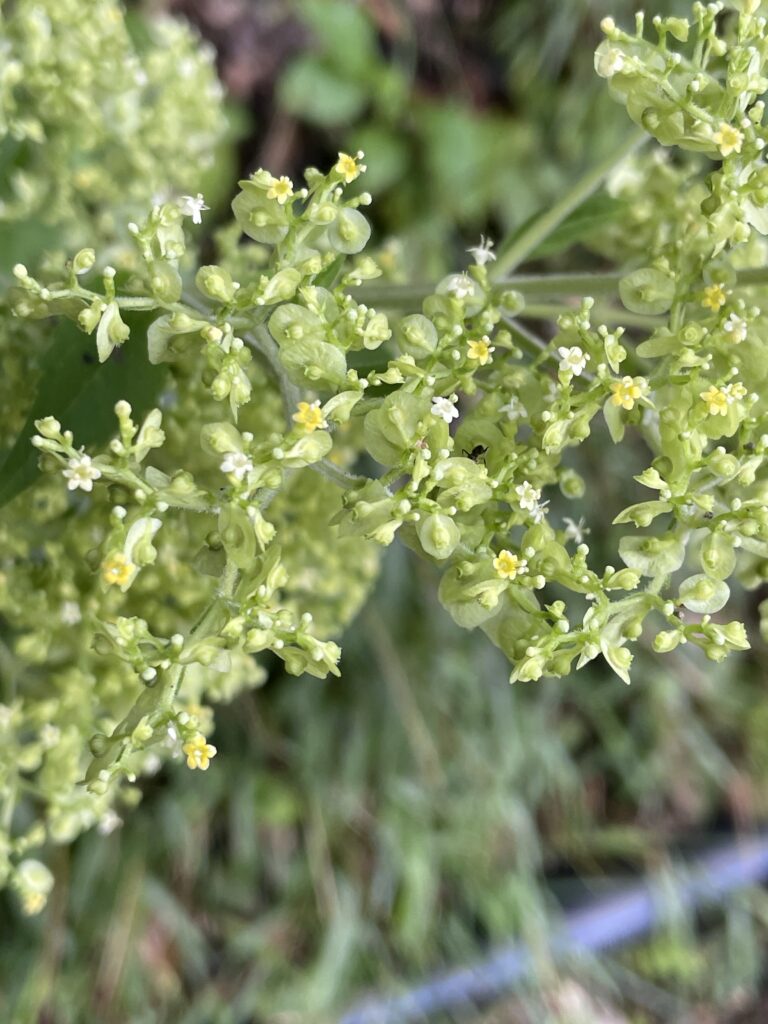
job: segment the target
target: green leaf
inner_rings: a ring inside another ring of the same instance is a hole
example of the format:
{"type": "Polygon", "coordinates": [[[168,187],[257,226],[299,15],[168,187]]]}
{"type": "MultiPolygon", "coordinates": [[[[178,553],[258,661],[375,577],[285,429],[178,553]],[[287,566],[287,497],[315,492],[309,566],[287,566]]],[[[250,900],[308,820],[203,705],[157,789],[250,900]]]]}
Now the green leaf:
{"type": "Polygon", "coordinates": [[[300,58],[290,65],[281,79],[278,92],[280,103],[284,109],[305,121],[327,128],[347,125],[359,116],[368,101],[367,91],[355,81],[346,80],[338,75],[319,58],[311,56],[300,58]]]}
{"type": "Polygon", "coordinates": [[[41,378],[24,426],[13,445],[0,459],[0,507],[6,504],[33,483],[38,475],[38,452],[30,443],[35,432],[34,421],[48,415],[56,417],[65,429],[73,430],[76,445],[99,445],[118,429],[113,407],[118,400],[125,399],[133,406],[135,416],[139,417],[155,403],[166,375],[165,368],[151,366],[148,362],[145,336],[152,314],[140,313],[125,318],[131,329],[131,339],[103,364],[98,362],[93,339],[83,334],[69,321],[61,321],[52,331],[54,341],[43,357],[41,378]]]}
{"type": "MultiPolygon", "coordinates": [[[[552,232],[531,254],[531,258],[550,256],[566,250],[576,243],[586,241],[600,229],[618,220],[627,208],[626,201],[614,198],[604,193],[599,193],[590,197],[580,205],[552,231],[552,232]]],[[[548,211],[548,207],[534,213],[519,225],[510,238],[511,243],[522,235],[548,211]]]]}
{"type": "Polygon", "coordinates": [[[308,23],[317,39],[320,48],[330,58],[329,63],[346,75],[366,79],[373,67],[381,61],[372,20],[362,7],[344,0],[302,0],[301,15],[308,23]]]}
{"type": "Polygon", "coordinates": [[[575,210],[530,255],[534,258],[554,255],[566,250],[577,243],[588,241],[596,232],[618,220],[628,207],[624,200],[614,198],[604,193],[598,193],[588,199],[575,210]]]}

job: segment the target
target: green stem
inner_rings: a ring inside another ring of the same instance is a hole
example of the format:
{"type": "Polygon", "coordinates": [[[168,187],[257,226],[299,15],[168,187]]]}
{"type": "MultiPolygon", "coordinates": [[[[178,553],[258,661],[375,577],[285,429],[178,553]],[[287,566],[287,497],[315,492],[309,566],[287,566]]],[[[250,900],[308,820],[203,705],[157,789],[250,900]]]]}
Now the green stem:
{"type": "Polygon", "coordinates": [[[504,287],[516,289],[526,296],[551,295],[561,295],[594,296],[615,294],[623,272],[601,272],[528,275],[513,275],[505,280],[504,287]]]}
{"type": "MultiPolygon", "coordinates": [[[[276,378],[283,402],[288,429],[292,429],[294,425],[292,416],[301,398],[301,391],[289,378],[280,359],[277,345],[264,327],[258,327],[252,332],[247,332],[244,336],[249,345],[263,357],[276,378]]],[[[307,467],[323,476],[345,489],[350,489],[361,485],[366,479],[349,473],[326,458],[307,467]]]]}
{"type": "MultiPolygon", "coordinates": [[[[524,295],[603,295],[615,293],[622,274],[614,271],[603,273],[576,273],[528,275],[513,275],[492,285],[491,292],[494,297],[499,297],[503,292],[511,289],[519,291],[524,295]]],[[[435,293],[435,284],[402,285],[382,283],[350,289],[350,293],[356,301],[382,309],[412,309],[420,305],[426,298],[435,293]]]]}
{"type": "Polygon", "coordinates": [[[500,245],[493,275],[497,278],[514,269],[534,252],[572,212],[596,191],[614,167],[634,152],[648,137],[645,132],[636,131],[623,141],[620,146],[578,180],[571,189],[518,236],[510,235],[500,245]]]}
{"type": "Polygon", "coordinates": [[[517,340],[537,354],[547,351],[548,345],[545,341],[514,318],[503,318],[511,333],[517,340]]]}
{"type": "MultiPolygon", "coordinates": [[[[619,282],[624,275],[623,271],[511,275],[493,284],[491,291],[492,297],[498,297],[503,292],[511,289],[519,291],[525,296],[602,296],[616,294],[619,282]]],[[[415,285],[395,285],[383,283],[350,289],[350,293],[356,301],[382,309],[407,310],[417,307],[428,297],[435,293],[435,283],[415,285]]],[[[738,286],[747,287],[754,285],[768,284],[768,267],[747,269],[736,272],[738,286]]]]}
{"type": "MultiPolygon", "coordinates": [[[[590,312],[590,316],[593,321],[604,323],[608,326],[614,325],[631,326],[653,330],[666,322],[663,317],[647,316],[631,313],[622,309],[613,309],[595,306],[590,312]]],[[[518,316],[523,319],[528,318],[538,320],[552,320],[563,314],[574,314],[578,311],[574,306],[559,304],[542,303],[527,305],[518,316]]]]}
{"type": "Polygon", "coordinates": [[[367,482],[369,478],[350,473],[327,459],[324,459],[317,463],[310,464],[307,468],[311,469],[330,480],[344,489],[353,489],[361,486],[367,482]]]}
{"type": "Polygon", "coordinates": [[[293,429],[292,415],[296,408],[301,396],[300,389],[290,380],[280,359],[277,345],[264,327],[260,326],[251,332],[246,332],[244,336],[249,345],[263,357],[276,379],[283,401],[286,419],[289,429],[293,429]]]}

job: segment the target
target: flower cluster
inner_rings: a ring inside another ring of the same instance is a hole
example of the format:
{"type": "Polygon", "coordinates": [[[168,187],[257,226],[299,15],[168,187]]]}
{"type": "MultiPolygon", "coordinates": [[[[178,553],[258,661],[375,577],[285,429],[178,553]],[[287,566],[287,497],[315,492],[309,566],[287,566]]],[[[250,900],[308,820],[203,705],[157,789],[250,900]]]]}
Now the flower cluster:
{"type": "Polygon", "coordinates": [[[737,18],[718,19],[719,4],[695,5],[692,19],[654,19],[655,41],[646,40],[642,15],[631,35],[607,19],[595,66],[633,118],[664,147],[678,146],[688,154],[679,168],[652,152],[621,160],[607,186],[623,198],[624,217],[588,243],[618,265],[617,274],[507,277],[536,246],[480,240],[466,265],[414,298],[398,296],[366,249],[371,231],[363,211],[371,197],[354,185],[365,169],[363,153],[341,154],[326,173],[310,167],[301,183],[260,168],[240,182],[230,229],[220,234],[214,263],[194,268],[187,228],[205,221],[206,201],[196,190],[160,199],[128,228],[134,248],[132,274],[120,276],[96,247],[31,272],[18,264],[9,301],[21,320],[65,316],[87,338],[96,374],[135,353],[140,377],[157,381],[139,411],[120,395],[111,431],[91,445],[77,426],[39,411],[33,440],[44,471],[35,518],[4,526],[0,608],[13,633],[12,654],[29,679],[21,697],[0,708],[2,791],[12,803],[23,781],[46,795],[46,826],[12,838],[5,866],[30,913],[40,908],[49,882],[24,853],[47,834],[61,841],[108,817],[113,802],[133,800],[135,778],[173,755],[204,772],[215,754],[208,705],[264,679],[255,657],[271,651],[291,674],[337,675],[341,652],[337,639],[366,596],[377,570],[377,551],[398,539],[437,565],[439,600],[460,627],[480,629],[509,656],[512,681],[565,675],[600,657],[627,683],[635,645],[646,640],[660,653],[690,643],[716,661],[749,646],[743,624],[712,617],[726,608],[731,576],[752,587],[768,576],[766,325],[759,286],[767,281],[768,185],[763,158],[766,26],[748,0],[737,18]],[[593,445],[598,460],[608,440],[645,446],[647,467],[625,483],[638,499],[616,514],[616,564],[596,565],[579,504],[586,485],[567,459],[570,448],[593,445]],[[543,339],[528,324],[556,318],[555,337],[543,339]],[[547,293],[563,301],[536,309],[536,297],[547,293]]]}

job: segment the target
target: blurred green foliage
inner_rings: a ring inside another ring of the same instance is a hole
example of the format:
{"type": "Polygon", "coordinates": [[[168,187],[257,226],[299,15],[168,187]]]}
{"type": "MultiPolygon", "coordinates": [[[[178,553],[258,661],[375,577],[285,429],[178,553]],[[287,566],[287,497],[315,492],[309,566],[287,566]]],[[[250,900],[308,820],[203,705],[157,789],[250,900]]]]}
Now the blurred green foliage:
{"type": "MultiPolygon", "coordinates": [[[[430,16],[419,18],[419,4],[384,4],[392,23],[389,34],[382,42],[366,5],[340,0],[293,0],[292,4],[312,43],[288,64],[277,86],[278,105],[308,128],[323,132],[317,141],[331,156],[337,148],[365,151],[368,170],[363,186],[376,196],[375,216],[383,231],[402,240],[407,272],[423,280],[450,267],[457,226],[470,240],[490,226],[498,237],[522,224],[550,202],[580,170],[613,148],[626,132],[626,120],[592,71],[593,49],[600,40],[599,21],[606,14],[629,19],[636,6],[628,0],[542,0],[500,0],[480,4],[423,5],[430,16]]],[[[652,13],[677,13],[687,6],[678,0],[659,0],[652,13]]]]}

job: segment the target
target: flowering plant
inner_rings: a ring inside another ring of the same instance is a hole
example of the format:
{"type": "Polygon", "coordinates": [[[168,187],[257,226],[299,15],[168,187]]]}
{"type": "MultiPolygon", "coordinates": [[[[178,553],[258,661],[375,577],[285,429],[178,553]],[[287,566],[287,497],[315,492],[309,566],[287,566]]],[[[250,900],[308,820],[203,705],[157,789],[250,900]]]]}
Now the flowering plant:
{"type": "MultiPolygon", "coordinates": [[[[65,253],[51,250],[32,272],[19,260],[6,298],[6,454],[0,486],[4,554],[0,593],[10,689],[0,709],[0,788],[6,832],[0,840],[0,876],[11,879],[29,913],[42,909],[52,879],[42,863],[25,855],[47,838],[65,842],[87,827],[116,825],[115,802],[137,800],[136,780],[174,754],[205,771],[214,755],[211,704],[264,681],[257,655],[272,652],[291,674],[339,674],[340,636],[376,578],[379,551],[397,538],[440,567],[439,600],[460,627],[479,628],[510,658],[512,681],[566,675],[601,656],[628,683],[634,646],[645,631],[659,654],[690,642],[715,661],[749,646],[743,623],[715,617],[729,603],[729,579],[758,586],[768,566],[764,317],[760,288],[768,281],[764,104],[768,35],[757,0],[742,0],[736,11],[695,3],[691,19],[654,18],[650,40],[641,14],[631,34],[606,19],[594,67],[640,130],[516,236],[470,248],[466,267],[430,288],[382,282],[385,261],[370,255],[363,153],[341,153],[329,171],[308,168],[300,185],[261,168],[239,183],[231,222],[217,232],[215,263],[201,265],[195,233],[208,207],[187,169],[203,134],[216,135],[218,101],[206,55],[188,57],[208,99],[166,153],[167,133],[136,140],[121,202],[99,217],[101,171],[114,154],[104,89],[130,125],[139,117],[151,68],[163,81],[160,54],[130,55],[131,83],[95,81],[87,166],[79,187],[67,164],[84,151],[67,108],[47,122],[39,114],[73,47],[98,68],[105,40],[65,5],[18,4],[3,32],[10,60],[0,96],[7,137],[62,150],[67,171],[51,182],[42,158],[12,180],[17,201],[2,208],[10,221],[55,188],[83,187],[82,215],[69,193],[49,208],[65,253]],[[625,482],[633,502],[616,512],[617,544],[612,564],[595,564],[583,520],[553,512],[585,492],[570,451],[630,435],[646,445],[646,464],[625,482]],[[618,270],[522,275],[518,269],[605,180],[615,214],[588,245],[618,270]],[[32,374],[39,382],[31,412],[18,383],[32,374]],[[529,325],[555,319],[558,331],[547,341],[529,325]],[[53,347],[41,354],[39,323],[49,324],[53,347]],[[23,803],[43,808],[37,819],[17,812],[23,803]],[[39,38],[51,36],[60,45],[41,54],[39,38]],[[158,180],[173,183],[174,194],[155,195],[158,180]]],[[[118,5],[100,0],[109,45],[130,48],[118,5]]],[[[187,99],[162,92],[174,110],[187,99]]]]}

